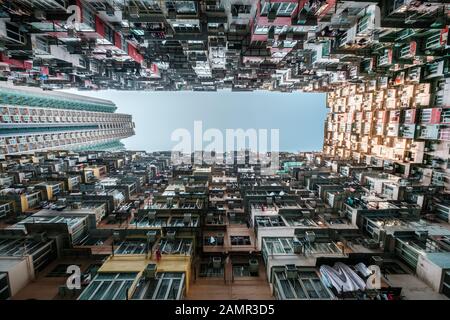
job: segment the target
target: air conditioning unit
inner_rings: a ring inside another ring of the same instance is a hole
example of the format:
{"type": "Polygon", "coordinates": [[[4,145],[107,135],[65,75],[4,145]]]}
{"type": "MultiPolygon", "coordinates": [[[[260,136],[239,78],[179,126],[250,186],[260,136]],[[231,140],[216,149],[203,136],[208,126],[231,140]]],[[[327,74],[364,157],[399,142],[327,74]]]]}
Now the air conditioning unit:
{"type": "Polygon", "coordinates": [[[157,264],[153,263],[149,263],[144,270],[144,277],[147,279],[154,279],[156,275],[157,269],[157,264]]]}
{"type": "Polygon", "coordinates": [[[113,240],[115,241],[119,241],[121,239],[120,232],[116,231],[114,231],[112,237],[113,235],[113,240]]]}
{"type": "Polygon", "coordinates": [[[36,19],[41,20],[46,20],[46,15],[44,11],[40,10],[35,10],[34,14],[36,19]]]}
{"type": "Polygon", "coordinates": [[[373,240],[378,242],[382,241],[385,235],[385,231],[380,229],[374,229],[372,234],[373,240]]]}
{"type": "Polygon", "coordinates": [[[366,245],[364,246],[370,249],[376,249],[380,247],[380,246],[379,242],[372,239],[368,239],[370,240],[366,240],[364,244],[366,245]]]}
{"type": "Polygon", "coordinates": [[[192,214],[190,213],[185,213],[183,218],[183,222],[186,224],[189,224],[192,220],[192,214]]]}
{"type": "Polygon", "coordinates": [[[155,220],[156,216],[156,211],[149,211],[147,214],[148,220],[151,221],[155,220]]]}
{"type": "Polygon", "coordinates": [[[134,18],[138,18],[139,16],[139,9],[136,7],[129,7],[129,13],[130,17],[134,18]]]}
{"type": "Polygon", "coordinates": [[[146,234],[148,242],[152,243],[156,241],[157,231],[155,230],[150,230],[152,231],[148,231],[146,234]]]}
{"type": "Polygon", "coordinates": [[[382,266],[383,262],[384,259],[380,256],[372,256],[372,260],[374,261],[375,265],[379,266],[380,267],[382,266]]]}
{"type": "Polygon", "coordinates": [[[296,279],[298,275],[298,271],[295,265],[294,264],[290,264],[285,266],[286,272],[286,277],[289,279],[296,279]]]}
{"type": "Polygon", "coordinates": [[[259,263],[257,259],[249,259],[249,272],[254,273],[258,273],[259,269],[259,263]]]}
{"type": "Polygon", "coordinates": [[[295,254],[302,254],[303,252],[303,247],[302,243],[298,240],[293,240],[292,245],[293,245],[293,249],[295,254]]]}
{"type": "Polygon", "coordinates": [[[310,211],[302,211],[302,214],[303,218],[311,218],[312,214],[310,211]]]}
{"type": "Polygon", "coordinates": [[[305,233],[305,237],[308,242],[313,243],[315,241],[316,237],[316,236],[315,232],[311,231],[306,231],[305,233]]]}
{"type": "Polygon", "coordinates": [[[48,239],[46,232],[44,232],[34,235],[35,240],[42,243],[46,242],[48,239]]]}
{"type": "Polygon", "coordinates": [[[415,235],[418,240],[421,241],[426,241],[428,237],[428,231],[424,230],[417,230],[416,232],[415,230],[415,235]]]}
{"type": "Polygon", "coordinates": [[[81,209],[82,204],[80,203],[82,202],[75,202],[71,203],[71,208],[74,209],[81,209]]]}
{"type": "Polygon", "coordinates": [[[212,258],[213,264],[213,268],[217,269],[221,268],[222,264],[222,259],[219,257],[214,257],[212,258]]]}
{"type": "Polygon", "coordinates": [[[175,240],[176,232],[177,231],[167,231],[166,234],[166,238],[169,240],[175,240]]]}

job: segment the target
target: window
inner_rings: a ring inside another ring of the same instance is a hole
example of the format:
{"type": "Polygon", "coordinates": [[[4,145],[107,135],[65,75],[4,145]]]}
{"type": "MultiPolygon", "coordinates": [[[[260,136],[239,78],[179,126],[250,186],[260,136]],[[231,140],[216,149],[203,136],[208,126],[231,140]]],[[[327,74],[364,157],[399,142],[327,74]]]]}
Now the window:
{"type": "Polygon", "coordinates": [[[271,216],[257,216],[256,218],[255,216],[257,226],[260,227],[270,227],[281,226],[285,226],[285,224],[281,217],[279,216],[269,217],[271,216]]]}
{"type": "Polygon", "coordinates": [[[203,243],[203,245],[208,246],[223,246],[224,244],[224,236],[222,235],[211,235],[209,236],[204,236],[203,243]]]}
{"type": "Polygon", "coordinates": [[[297,41],[292,41],[284,40],[283,43],[283,47],[286,48],[293,48],[297,43],[297,41]]]}
{"type": "Polygon", "coordinates": [[[36,45],[37,49],[47,53],[50,53],[50,48],[48,44],[47,40],[42,38],[36,37],[36,45]]]}
{"type": "Polygon", "coordinates": [[[287,32],[288,28],[288,26],[275,26],[274,33],[278,35],[279,34],[281,34],[287,32]]]}
{"type": "Polygon", "coordinates": [[[298,273],[296,277],[288,277],[284,269],[283,270],[275,271],[274,276],[275,293],[279,299],[331,299],[332,297],[331,293],[324,285],[315,271],[309,270],[298,270],[298,273]]]}
{"type": "Polygon", "coordinates": [[[140,279],[133,294],[132,299],[147,300],[153,299],[170,300],[176,300],[181,299],[182,294],[184,287],[184,273],[176,272],[164,272],[162,273],[158,273],[154,279],[147,279],[143,277],[140,279]]]}
{"type": "Polygon", "coordinates": [[[85,7],[83,7],[82,12],[82,22],[91,28],[95,28],[95,15],[85,7]]]}
{"type": "Polygon", "coordinates": [[[175,28],[177,32],[195,32],[200,30],[198,25],[194,24],[187,24],[177,23],[173,23],[173,27],[175,28]]]}
{"type": "Polygon", "coordinates": [[[1,205],[0,206],[0,218],[4,217],[8,214],[13,212],[10,203],[6,203],[1,205]]]}
{"type": "Polygon", "coordinates": [[[266,257],[267,255],[280,254],[290,254],[294,253],[293,244],[292,245],[293,239],[294,238],[263,238],[263,253],[266,257]]]}
{"type": "Polygon", "coordinates": [[[79,300],[125,300],[127,291],[131,286],[136,276],[136,273],[99,273],[80,295],[79,300]]]}
{"type": "Polygon", "coordinates": [[[262,35],[263,35],[267,34],[269,30],[269,26],[256,26],[255,30],[255,34],[262,35]]]}
{"type": "Polygon", "coordinates": [[[200,271],[199,276],[202,277],[223,277],[224,275],[224,269],[223,265],[217,268],[214,267],[212,263],[201,263],[200,266],[200,271]]]}
{"type": "Polygon", "coordinates": [[[1,273],[0,274],[0,300],[7,300],[10,296],[10,291],[8,277],[8,273],[4,272],[3,272],[1,273]]]}
{"type": "Polygon", "coordinates": [[[231,7],[232,16],[235,17],[236,17],[240,14],[250,14],[251,10],[251,5],[239,5],[233,4],[231,7]]]}
{"type": "Polygon", "coordinates": [[[258,273],[250,272],[250,268],[248,263],[243,263],[245,264],[233,264],[232,268],[234,277],[245,277],[258,276],[258,273]]]}
{"type": "Polygon", "coordinates": [[[261,10],[261,15],[267,15],[270,7],[270,3],[265,2],[264,5],[261,10]]]}
{"type": "Polygon", "coordinates": [[[190,255],[192,250],[192,240],[190,239],[178,239],[172,240],[162,239],[160,243],[160,250],[162,254],[171,254],[190,255]]]}
{"type": "Polygon", "coordinates": [[[196,7],[196,5],[194,1],[168,1],[167,0],[166,5],[168,9],[175,9],[177,13],[182,14],[194,14],[197,12],[196,7]]]}
{"type": "Polygon", "coordinates": [[[370,20],[371,16],[369,13],[368,15],[366,15],[359,20],[357,26],[357,33],[360,33],[365,32],[369,25],[370,20]]]}
{"type": "Polygon", "coordinates": [[[297,5],[296,3],[291,3],[283,2],[285,3],[280,3],[277,13],[277,16],[291,16],[297,5]]]}
{"type": "Polygon", "coordinates": [[[108,26],[105,25],[105,39],[109,41],[110,43],[114,43],[114,33],[113,29],[112,29],[108,26]]]}
{"type": "Polygon", "coordinates": [[[274,12],[276,12],[277,17],[278,16],[291,16],[297,5],[296,3],[290,3],[286,2],[280,3],[272,3],[265,2],[263,7],[261,10],[261,15],[263,16],[268,15],[269,11],[274,12]]]}
{"type": "Polygon", "coordinates": [[[119,246],[115,251],[116,254],[125,254],[123,255],[130,254],[142,254],[146,253],[147,249],[147,245],[145,240],[136,240],[130,241],[132,240],[127,240],[123,242],[119,245],[119,246]]]}
{"type": "Polygon", "coordinates": [[[248,236],[230,236],[230,239],[231,245],[251,245],[250,237],[248,236]]]}

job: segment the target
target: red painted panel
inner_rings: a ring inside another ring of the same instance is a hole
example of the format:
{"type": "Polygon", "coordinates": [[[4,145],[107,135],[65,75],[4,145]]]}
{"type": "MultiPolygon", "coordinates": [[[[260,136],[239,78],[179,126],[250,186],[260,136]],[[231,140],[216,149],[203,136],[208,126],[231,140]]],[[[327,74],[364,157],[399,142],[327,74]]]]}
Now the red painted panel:
{"type": "Polygon", "coordinates": [[[83,7],[81,3],[81,0],[76,0],[76,4],[80,9],[80,18],[82,22],[83,20],[83,7]]]}
{"type": "Polygon", "coordinates": [[[114,44],[117,48],[122,49],[122,40],[121,36],[119,32],[115,32],[114,35],[114,44]]]}
{"type": "Polygon", "coordinates": [[[139,63],[142,63],[144,59],[143,58],[143,57],[132,44],[128,43],[128,55],[134,60],[139,63]]]}
{"type": "Polygon", "coordinates": [[[440,39],[440,44],[443,45],[447,44],[448,42],[449,26],[446,26],[445,28],[441,30],[440,39]]]}
{"type": "Polygon", "coordinates": [[[95,27],[96,33],[103,37],[105,36],[105,26],[103,21],[97,16],[95,18],[95,27]]]}
{"type": "Polygon", "coordinates": [[[22,69],[27,69],[26,66],[25,61],[21,60],[13,59],[9,58],[9,57],[2,53],[0,53],[0,61],[4,62],[10,65],[10,66],[22,69]]]}
{"type": "Polygon", "coordinates": [[[24,66],[26,70],[31,70],[33,67],[33,61],[29,61],[31,60],[27,61],[24,61],[24,66]]]}
{"type": "Polygon", "coordinates": [[[290,17],[278,17],[276,18],[271,22],[268,21],[268,17],[266,16],[260,16],[258,17],[257,18],[257,23],[258,25],[271,26],[286,26],[284,25],[291,26],[292,24],[292,18],[290,17]]]}
{"type": "Polygon", "coordinates": [[[45,66],[42,66],[40,69],[42,75],[49,75],[49,68],[45,66]]]}
{"type": "Polygon", "coordinates": [[[326,15],[329,10],[335,6],[336,0],[327,0],[327,5],[325,9],[319,14],[318,19],[319,20],[324,16],[326,15]]]}
{"type": "Polygon", "coordinates": [[[439,108],[433,108],[432,110],[431,119],[430,123],[435,124],[440,123],[441,113],[441,109],[439,108]]]}
{"type": "Polygon", "coordinates": [[[251,41],[267,41],[268,37],[268,35],[266,34],[252,34],[251,39],[251,41]]]}

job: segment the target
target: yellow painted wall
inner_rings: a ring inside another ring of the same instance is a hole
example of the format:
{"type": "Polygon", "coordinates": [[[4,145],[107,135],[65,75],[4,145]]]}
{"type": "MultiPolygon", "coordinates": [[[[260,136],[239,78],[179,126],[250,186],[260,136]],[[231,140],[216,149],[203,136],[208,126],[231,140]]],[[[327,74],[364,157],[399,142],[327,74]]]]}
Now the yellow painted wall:
{"type": "Polygon", "coordinates": [[[21,207],[22,212],[24,212],[29,209],[28,204],[28,202],[25,195],[22,194],[20,197],[21,207]]]}
{"type": "Polygon", "coordinates": [[[191,263],[192,259],[191,256],[177,255],[162,255],[161,261],[157,262],[155,258],[147,258],[146,255],[115,255],[108,258],[98,271],[99,272],[109,272],[113,273],[126,272],[138,272],[138,276],[136,278],[129,291],[129,295],[131,296],[143,271],[149,263],[153,263],[157,264],[157,272],[185,272],[185,283],[186,293],[188,293],[191,273],[191,263]]]}

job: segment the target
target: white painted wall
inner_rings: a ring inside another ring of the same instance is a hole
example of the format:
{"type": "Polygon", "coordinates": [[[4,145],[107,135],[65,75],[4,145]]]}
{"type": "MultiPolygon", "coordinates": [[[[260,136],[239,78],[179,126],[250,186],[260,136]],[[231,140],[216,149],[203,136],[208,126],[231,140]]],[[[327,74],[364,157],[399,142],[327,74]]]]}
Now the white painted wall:
{"type": "Polygon", "coordinates": [[[439,292],[441,288],[442,272],[442,268],[436,265],[432,262],[424,255],[419,255],[418,263],[416,271],[418,277],[428,284],[428,285],[432,287],[434,291],[439,292]]]}
{"type": "Polygon", "coordinates": [[[31,256],[24,257],[14,257],[0,258],[0,271],[8,273],[9,284],[11,292],[11,296],[13,296],[21,290],[31,281],[35,279],[34,268],[31,256]]]}

